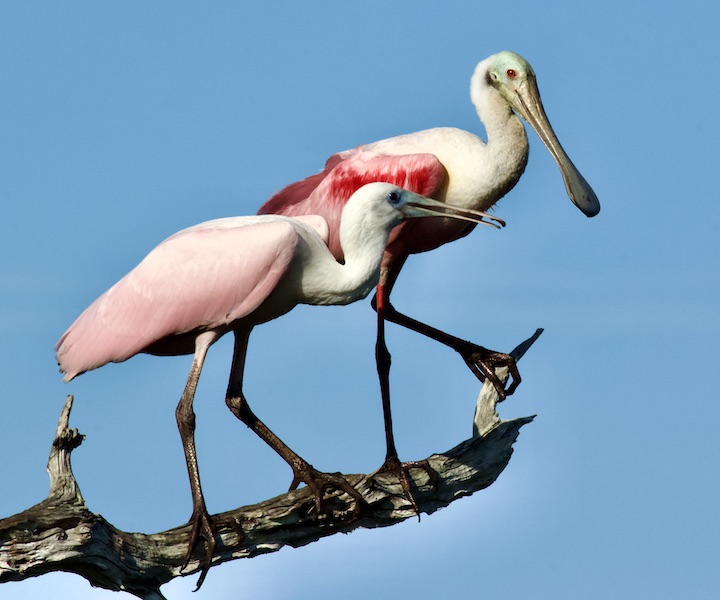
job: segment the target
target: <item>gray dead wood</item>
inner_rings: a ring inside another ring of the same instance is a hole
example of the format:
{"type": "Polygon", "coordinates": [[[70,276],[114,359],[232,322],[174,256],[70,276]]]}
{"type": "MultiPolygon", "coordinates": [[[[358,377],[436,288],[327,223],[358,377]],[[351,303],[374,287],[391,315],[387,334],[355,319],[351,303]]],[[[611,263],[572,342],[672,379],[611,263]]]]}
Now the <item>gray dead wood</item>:
{"type": "MultiPolygon", "coordinates": [[[[60,416],[47,467],[51,482],[49,496],[42,502],[16,515],[0,520],[0,583],[18,581],[56,571],[72,572],[83,576],[94,586],[116,591],[122,590],[146,600],[164,600],[160,586],[176,577],[199,572],[199,563],[195,559],[181,572],[190,530],[188,524],[156,534],[129,533],[119,530],[87,507],[71,469],[70,453],[82,443],[84,437],[68,425],[73,398],[69,395],[60,416]]],[[[395,478],[388,475],[344,475],[362,495],[366,504],[359,519],[348,522],[347,495],[331,497],[324,503],[330,514],[316,515],[312,496],[305,487],[262,502],[212,516],[220,538],[212,565],[276,551],[287,545],[298,547],[337,533],[346,533],[358,528],[386,527],[416,516],[395,478]]],[[[491,485],[509,462],[520,428],[534,418],[528,417],[504,421],[496,413],[497,395],[492,385],[486,382],[481,389],[475,412],[472,437],[448,451],[430,456],[428,461],[439,477],[437,488],[432,487],[427,474],[421,470],[413,471],[416,501],[422,513],[430,514],[454,501],[491,485]]],[[[519,359],[540,334],[540,330],[512,352],[519,359]]],[[[507,369],[497,369],[502,381],[507,381],[507,369]]]]}

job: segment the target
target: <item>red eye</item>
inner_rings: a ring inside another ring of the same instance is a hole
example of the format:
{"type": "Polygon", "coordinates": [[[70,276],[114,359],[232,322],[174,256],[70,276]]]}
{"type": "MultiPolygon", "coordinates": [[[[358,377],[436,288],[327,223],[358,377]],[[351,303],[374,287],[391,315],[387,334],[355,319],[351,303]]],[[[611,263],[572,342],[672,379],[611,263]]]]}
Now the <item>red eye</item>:
{"type": "Polygon", "coordinates": [[[506,75],[510,78],[515,78],[516,74],[516,71],[513,69],[509,69],[506,71],[506,75]]]}

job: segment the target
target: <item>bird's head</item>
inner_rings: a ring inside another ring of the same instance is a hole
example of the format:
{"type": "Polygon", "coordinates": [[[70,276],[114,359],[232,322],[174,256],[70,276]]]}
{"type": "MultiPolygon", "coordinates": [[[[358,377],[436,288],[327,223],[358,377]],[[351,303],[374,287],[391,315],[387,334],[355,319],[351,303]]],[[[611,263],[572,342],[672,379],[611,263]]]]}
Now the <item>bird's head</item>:
{"type": "Polygon", "coordinates": [[[568,195],[573,203],[588,217],[596,216],[600,209],[599,200],[590,186],[571,161],[559,142],[544,110],[536,80],[535,72],[526,60],[514,52],[503,51],[488,58],[478,64],[471,82],[471,95],[479,113],[486,104],[491,89],[496,91],[504,100],[512,111],[526,121],[535,131],[552,155],[561,171],[568,195]]]}
{"type": "Polygon", "coordinates": [[[365,185],[353,194],[344,209],[342,220],[355,222],[366,228],[381,228],[388,232],[404,219],[421,217],[438,216],[467,221],[477,224],[484,224],[499,228],[505,225],[504,221],[485,212],[459,208],[417,194],[389,183],[376,182],[365,185]]]}
{"type": "Polygon", "coordinates": [[[535,79],[535,74],[530,64],[518,54],[508,51],[504,51],[487,59],[487,66],[484,75],[488,84],[496,88],[508,101],[512,105],[513,94],[518,94],[518,90],[525,86],[536,86],[535,79]]]}

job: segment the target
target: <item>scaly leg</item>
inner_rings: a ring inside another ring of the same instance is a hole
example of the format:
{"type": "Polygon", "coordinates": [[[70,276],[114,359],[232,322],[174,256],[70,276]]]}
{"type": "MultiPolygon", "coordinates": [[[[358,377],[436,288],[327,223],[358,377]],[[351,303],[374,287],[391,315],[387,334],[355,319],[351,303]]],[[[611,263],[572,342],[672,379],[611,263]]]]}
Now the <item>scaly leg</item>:
{"type": "Polygon", "coordinates": [[[253,413],[242,392],[242,384],[248,339],[252,328],[235,330],[235,344],[230,379],[226,396],[226,403],[233,414],[250,428],[286,461],[294,472],[290,490],[296,489],[301,482],[305,483],[315,496],[315,507],[319,515],[322,511],[322,502],[325,491],[331,488],[345,492],[354,500],[352,515],[353,520],[359,516],[363,500],[361,494],[340,475],[320,472],[315,469],[286,445],[253,413]]]}
{"type": "Polygon", "coordinates": [[[193,510],[190,522],[192,526],[186,558],[181,570],[186,568],[192,556],[193,551],[201,536],[205,541],[206,546],[201,575],[197,583],[196,590],[200,588],[208,572],[216,546],[215,531],[212,520],[207,510],[201,486],[195,443],[195,414],[193,408],[194,397],[204,361],[209,346],[217,338],[213,331],[200,335],[196,341],[196,350],[188,379],[183,393],[176,409],[176,420],[183,445],[190,484],[193,504],[193,510]]]}

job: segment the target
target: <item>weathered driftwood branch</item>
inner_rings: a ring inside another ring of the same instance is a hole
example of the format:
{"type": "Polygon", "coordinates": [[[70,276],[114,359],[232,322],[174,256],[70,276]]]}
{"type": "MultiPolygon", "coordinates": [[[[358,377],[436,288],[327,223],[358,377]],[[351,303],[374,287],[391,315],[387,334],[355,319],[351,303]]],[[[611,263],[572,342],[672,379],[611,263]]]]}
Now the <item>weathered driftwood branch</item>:
{"type": "MultiPolygon", "coordinates": [[[[199,571],[199,562],[193,561],[181,572],[189,536],[189,524],[156,534],[129,533],[116,529],[101,516],[88,510],[71,469],[70,454],[85,438],[75,429],[68,429],[73,396],[69,396],[60,417],[48,464],[51,485],[48,498],[23,512],[0,521],[0,583],[20,580],[54,571],[67,571],[82,575],[94,586],[114,590],[123,590],[143,599],[162,600],[160,586],[176,577],[199,571]]],[[[220,538],[213,565],[275,551],[286,545],[298,547],[340,532],[393,525],[415,515],[409,502],[402,496],[399,483],[390,475],[345,475],[366,502],[359,519],[348,522],[346,496],[331,498],[325,503],[333,508],[332,514],[316,515],[312,496],[305,487],[256,504],[213,516],[220,538]]],[[[533,416],[502,422],[496,412],[497,395],[492,385],[485,383],[479,395],[473,426],[473,436],[447,452],[432,455],[427,459],[440,478],[435,489],[424,470],[413,471],[416,500],[421,512],[429,514],[462,497],[483,489],[493,483],[508,463],[521,426],[531,421],[533,416]]],[[[540,330],[512,352],[519,359],[540,334],[540,330]]],[[[507,381],[507,369],[497,369],[502,381],[507,381]]]]}

